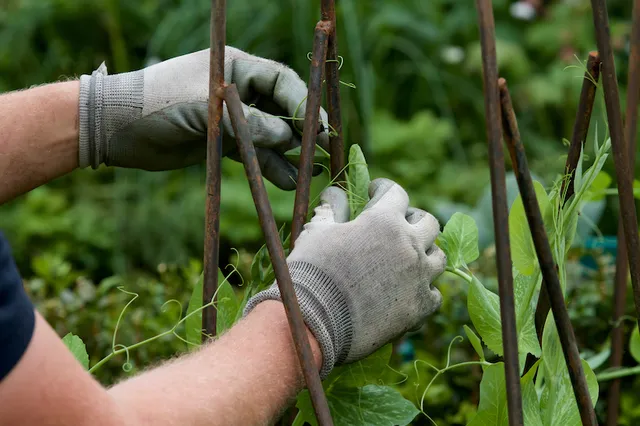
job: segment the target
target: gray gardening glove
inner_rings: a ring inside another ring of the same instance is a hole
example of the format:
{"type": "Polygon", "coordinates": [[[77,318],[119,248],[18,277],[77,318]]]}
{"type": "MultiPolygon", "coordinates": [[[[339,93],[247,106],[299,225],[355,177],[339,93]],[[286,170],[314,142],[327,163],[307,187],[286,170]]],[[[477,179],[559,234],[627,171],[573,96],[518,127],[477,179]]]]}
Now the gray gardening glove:
{"type": "MultiPolygon", "coordinates": [[[[175,169],[199,163],[205,159],[208,107],[209,49],[167,60],[138,71],[109,76],[104,64],[90,76],[84,74],[80,80],[79,137],[79,167],[106,165],[153,170],[175,169]]],[[[240,95],[264,176],[282,189],[294,189],[298,169],[284,158],[283,152],[300,145],[300,135],[292,125],[302,130],[302,121],[286,121],[268,113],[289,117],[304,117],[307,86],[294,71],[280,63],[250,55],[228,46],[225,50],[225,82],[236,84],[240,95]]],[[[225,105],[223,120],[223,154],[238,160],[233,131],[225,105]]],[[[321,110],[321,130],[316,141],[327,148],[328,138],[326,113],[321,110]]]]}
{"type": "MultiPolygon", "coordinates": [[[[315,210],[315,216],[305,227],[287,261],[305,322],[321,346],[323,357],[321,376],[325,379],[334,366],[362,359],[387,343],[419,325],[441,305],[442,295],[430,283],[445,270],[446,256],[434,243],[439,231],[439,223],[430,213],[410,207],[407,193],[397,184],[387,179],[377,179],[370,184],[369,191],[371,198],[365,209],[355,220],[349,221],[349,208],[346,194],[336,187],[327,188],[321,196],[321,203],[315,210]]],[[[279,288],[275,285],[251,298],[245,309],[245,316],[260,302],[267,300],[280,300],[279,288]]]]}

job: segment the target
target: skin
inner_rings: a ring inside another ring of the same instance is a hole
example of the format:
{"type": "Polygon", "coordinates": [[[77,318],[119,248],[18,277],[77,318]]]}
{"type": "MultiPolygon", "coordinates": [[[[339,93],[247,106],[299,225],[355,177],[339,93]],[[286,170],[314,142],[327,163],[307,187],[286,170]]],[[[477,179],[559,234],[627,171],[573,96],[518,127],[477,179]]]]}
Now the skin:
{"type": "MultiPolygon", "coordinates": [[[[43,317],[36,312],[36,324],[33,337],[24,355],[13,369],[0,383],[0,424],[41,425],[148,425],[161,426],[184,425],[270,425],[294,399],[304,383],[282,303],[275,301],[266,301],[257,306],[250,314],[225,334],[196,352],[165,363],[107,389],[103,387],[78,363],[43,317]]],[[[71,81],[44,86],[0,96],[0,204],[74,170],[78,165],[78,104],[79,82],[71,81]]],[[[317,367],[322,366],[322,355],[318,344],[311,332],[307,330],[317,367]]]]}

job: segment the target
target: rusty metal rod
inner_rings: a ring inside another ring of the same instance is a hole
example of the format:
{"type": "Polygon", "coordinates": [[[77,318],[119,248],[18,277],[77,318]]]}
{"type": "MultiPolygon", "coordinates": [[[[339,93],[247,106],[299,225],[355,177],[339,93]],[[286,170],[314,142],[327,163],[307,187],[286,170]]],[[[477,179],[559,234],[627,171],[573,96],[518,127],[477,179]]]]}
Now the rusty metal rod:
{"type": "MultiPolygon", "coordinates": [[[[632,16],[633,16],[630,43],[627,96],[626,102],[624,136],[627,147],[631,173],[635,172],[635,163],[638,107],[640,100],[640,0],[634,0],[632,16]]],[[[627,286],[628,268],[627,254],[624,241],[624,231],[621,217],[619,216],[617,233],[618,239],[615,280],[613,318],[614,323],[618,323],[624,313],[625,299],[627,286]]],[[[612,382],[609,389],[607,400],[607,426],[614,426],[618,424],[620,400],[620,378],[612,382]]],[[[620,324],[612,329],[611,336],[611,368],[621,367],[624,348],[624,327],[620,324]]]]}
{"type": "MultiPolygon", "coordinates": [[[[223,109],[223,100],[219,93],[219,89],[224,86],[224,66],[226,21],[225,16],[226,0],[211,0],[209,84],[208,122],[207,132],[206,185],[204,260],[203,305],[209,303],[216,293],[218,282],[220,204],[221,182],[221,168],[222,146],[221,120],[223,109]]],[[[203,341],[216,334],[216,310],[212,305],[203,310],[202,315],[203,341]]]]}
{"type": "Polygon", "coordinates": [[[630,270],[637,316],[640,325],[640,238],[638,231],[637,215],[633,193],[633,176],[627,154],[623,131],[621,112],[615,65],[610,40],[608,17],[605,0],[591,0],[598,48],[603,62],[602,75],[605,101],[618,187],[618,191],[620,206],[620,213],[624,230],[624,237],[630,270]]]}
{"type": "Polygon", "coordinates": [[[502,111],[502,118],[504,138],[508,146],[520,192],[543,278],[548,293],[551,306],[577,403],[583,425],[589,426],[597,424],[595,413],[591,400],[577,345],[576,340],[566,307],[555,264],[547,235],[545,231],[541,213],[535,193],[524,148],[521,140],[506,81],[501,77],[499,83],[502,111]]]}
{"type": "MultiPolygon", "coordinates": [[[[578,164],[580,153],[584,146],[588,132],[589,126],[594,104],[597,86],[594,82],[598,83],[601,63],[598,52],[590,52],[586,66],[587,70],[584,77],[570,145],[564,171],[569,178],[563,181],[561,192],[564,196],[562,206],[574,193],[574,181],[575,177],[574,173],[578,164]]],[[[541,343],[543,329],[550,307],[548,295],[544,284],[541,289],[535,314],[535,325],[538,339],[541,343]]],[[[534,357],[529,361],[534,361],[534,357]]]]}
{"type": "Polygon", "coordinates": [[[323,0],[321,6],[322,21],[327,21],[331,23],[331,30],[328,41],[325,69],[325,74],[327,85],[327,102],[330,138],[330,150],[331,158],[330,163],[331,177],[336,184],[344,181],[344,175],[343,171],[345,164],[344,141],[343,143],[341,112],[340,91],[339,68],[337,49],[337,32],[335,8],[335,0],[323,0]]]}
{"type": "Polygon", "coordinates": [[[316,414],[319,425],[326,426],[333,425],[328,405],[307,335],[307,331],[293,286],[286,260],[285,254],[262,177],[260,167],[247,122],[242,110],[242,104],[234,83],[224,88],[224,96],[242,160],[267,246],[293,338],[295,347],[316,414]]]}
{"type": "Polygon", "coordinates": [[[314,43],[311,63],[303,131],[301,146],[301,152],[299,165],[291,233],[291,249],[293,249],[295,241],[303,229],[309,206],[309,197],[313,166],[314,153],[319,124],[320,109],[322,98],[322,89],[323,73],[326,56],[328,40],[331,30],[331,23],[327,21],[319,21],[315,29],[314,43]]]}
{"type": "Polygon", "coordinates": [[[523,415],[520,382],[518,350],[512,269],[508,224],[508,212],[503,147],[501,139],[500,119],[500,103],[498,85],[498,73],[495,40],[495,27],[491,0],[475,0],[478,13],[482,53],[486,132],[488,143],[492,198],[492,203],[500,302],[506,385],[509,425],[523,425],[523,415]]]}

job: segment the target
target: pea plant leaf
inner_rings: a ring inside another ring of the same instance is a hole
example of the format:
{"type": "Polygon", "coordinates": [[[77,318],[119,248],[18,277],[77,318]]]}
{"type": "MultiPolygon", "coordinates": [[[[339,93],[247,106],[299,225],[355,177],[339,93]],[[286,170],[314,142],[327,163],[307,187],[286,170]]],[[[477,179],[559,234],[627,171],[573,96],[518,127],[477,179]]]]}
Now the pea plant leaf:
{"type": "MultiPolygon", "coordinates": [[[[605,190],[611,185],[612,179],[610,175],[604,171],[600,171],[596,176],[591,185],[585,197],[585,201],[599,201],[605,198],[605,190]]],[[[634,189],[635,187],[635,181],[634,183],[634,189]]]]}
{"type": "Polygon", "coordinates": [[[386,371],[392,352],[392,344],[387,344],[372,354],[362,360],[352,363],[334,368],[334,369],[324,382],[324,386],[329,387],[343,386],[344,387],[360,387],[369,384],[373,384],[377,383],[377,379],[386,371]]]}
{"type": "Polygon", "coordinates": [[[629,349],[632,356],[636,361],[636,362],[640,363],[640,334],[638,330],[638,326],[636,325],[631,335],[629,345],[629,349]]]}
{"type": "Polygon", "coordinates": [[[480,338],[466,325],[462,326],[472,346],[478,355],[481,361],[485,360],[484,352],[480,338]]]}
{"type": "MultiPolygon", "coordinates": [[[[407,400],[394,387],[375,385],[367,385],[359,388],[338,386],[327,391],[327,400],[334,422],[335,426],[404,426],[409,424],[419,412],[413,404],[407,400]]],[[[308,391],[304,389],[299,396],[297,406],[299,412],[292,426],[301,426],[306,422],[314,426],[318,426],[312,407],[308,391]]]]}
{"type": "Polygon", "coordinates": [[[88,371],[89,365],[89,358],[87,352],[86,347],[84,343],[80,337],[71,333],[66,334],[62,340],[65,345],[71,352],[79,363],[88,371]]]}
{"type": "Polygon", "coordinates": [[[351,220],[360,214],[369,200],[368,192],[370,181],[370,177],[365,157],[359,145],[355,144],[351,146],[349,153],[349,165],[347,177],[348,193],[349,203],[351,211],[351,220]]]}
{"type": "MultiPolygon", "coordinates": [[[[541,394],[540,403],[542,419],[545,426],[580,426],[581,422],[568,371],[566,365],[560,341],[552,314],[548,315],[543,332],[542,347],[542,360],[541,364],[544,371],[544,387],[541,394]]],[[[591,398],[594,405],[597,401],[599,389],[597,380],[595,375],[587,362],[582,359],[582,366],[584,370],[591,398]]]]}
{"type": "Polygon", "coordinates": [[[449,220],[445,226],[443,232],[438,236],[437,245],[447,254],[447,263],[449,267],[458,268],[466,265],[477,259],[479,255],[478,246],[478,228],[473,218],[462,213],[456,212],[449,220]]]}
{"type": "MultiPolygon", "coordinates": [[[[509,215],[509,231],[510,235],[511,251],[513,266],[521,273],[525,275],[532,275],[535,271],[537,267],[537,258],[524,209],[523,203],[520,194],[512,205],[509,215]]],[[[550,207],[549,197],[540,182],[534,181],[534,189],[543,218],[547,218],[550,207]]]]}
{"type": "MultiPolygon", "coordinates": [[[[235,322],[241,305],[232,287],[219,270],[218,277],[219,288],[218,286],[216,313],[217,311],[216,331],[218,335],[229,329],[235,322]]],[[[203,306],[203,274],[197,282],[191,295],[186,315],[189,317],[185,320],[186,340],[192,344],[199,345],[202,338],[202,311],[192,314],[203,306]]]]}
{"type": "MultiPolygon", "coordinates": [[[[484,287],[477,278],[473,277],[468,291],[467,305],[470,317],[477,331],[488,348],[500,356],[503,354],[499,296],[484,287]]],[[[518,346],[519,354],[531,353],[536,356],[540,356],[541,351],[536,336],[534,320],[534,311],[532,307],[531,298],[536,286],[535,276],[530,278],[519,274],[514,277],[514,295],[516,299],[516,327],[518,338],[518,346]]]]}

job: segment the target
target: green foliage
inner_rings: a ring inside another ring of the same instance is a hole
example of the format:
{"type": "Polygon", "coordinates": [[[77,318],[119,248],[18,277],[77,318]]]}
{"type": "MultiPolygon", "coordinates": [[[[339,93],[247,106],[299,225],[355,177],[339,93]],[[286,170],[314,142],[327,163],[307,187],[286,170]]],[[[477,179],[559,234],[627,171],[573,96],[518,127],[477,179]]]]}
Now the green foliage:
{"type": "Polygon", "coordinates": [[[640,335],[637,325],[633,330],[630,339],[629,346],[629,350],[631,354],[636,361],[636,362],[640,363],[640,335]]]}
{"type": "Polygon", "coordinates": [[[348,158],[349,164],[347,179],[347,185],[351,217],[353,220],[363,210],[369,200],[369,195],[368,191],[370,182],[369,172],[365,158],[359,145],[353,145],[350,149],[348,158]]]}
{"type": "Polygon", "coordinates": [[[89,358],[86,349],[85,345],[81,338],[71,333],[66,334],[62,340],[63,342],[74,356],[79,363],[84,367],[82,368],[88,369],[89,365],[89,358]]]}
{"type": "Polygon", "coordinates": [[[474,220],[470,217],[461,213],[455,213],[447,223],[444,228],[443,232],[439,235],[437,243],[447,254],[447,266],[454,268],[460,268],[476,260],[479,256],[478,245],[478,229],[474,220]]]}

